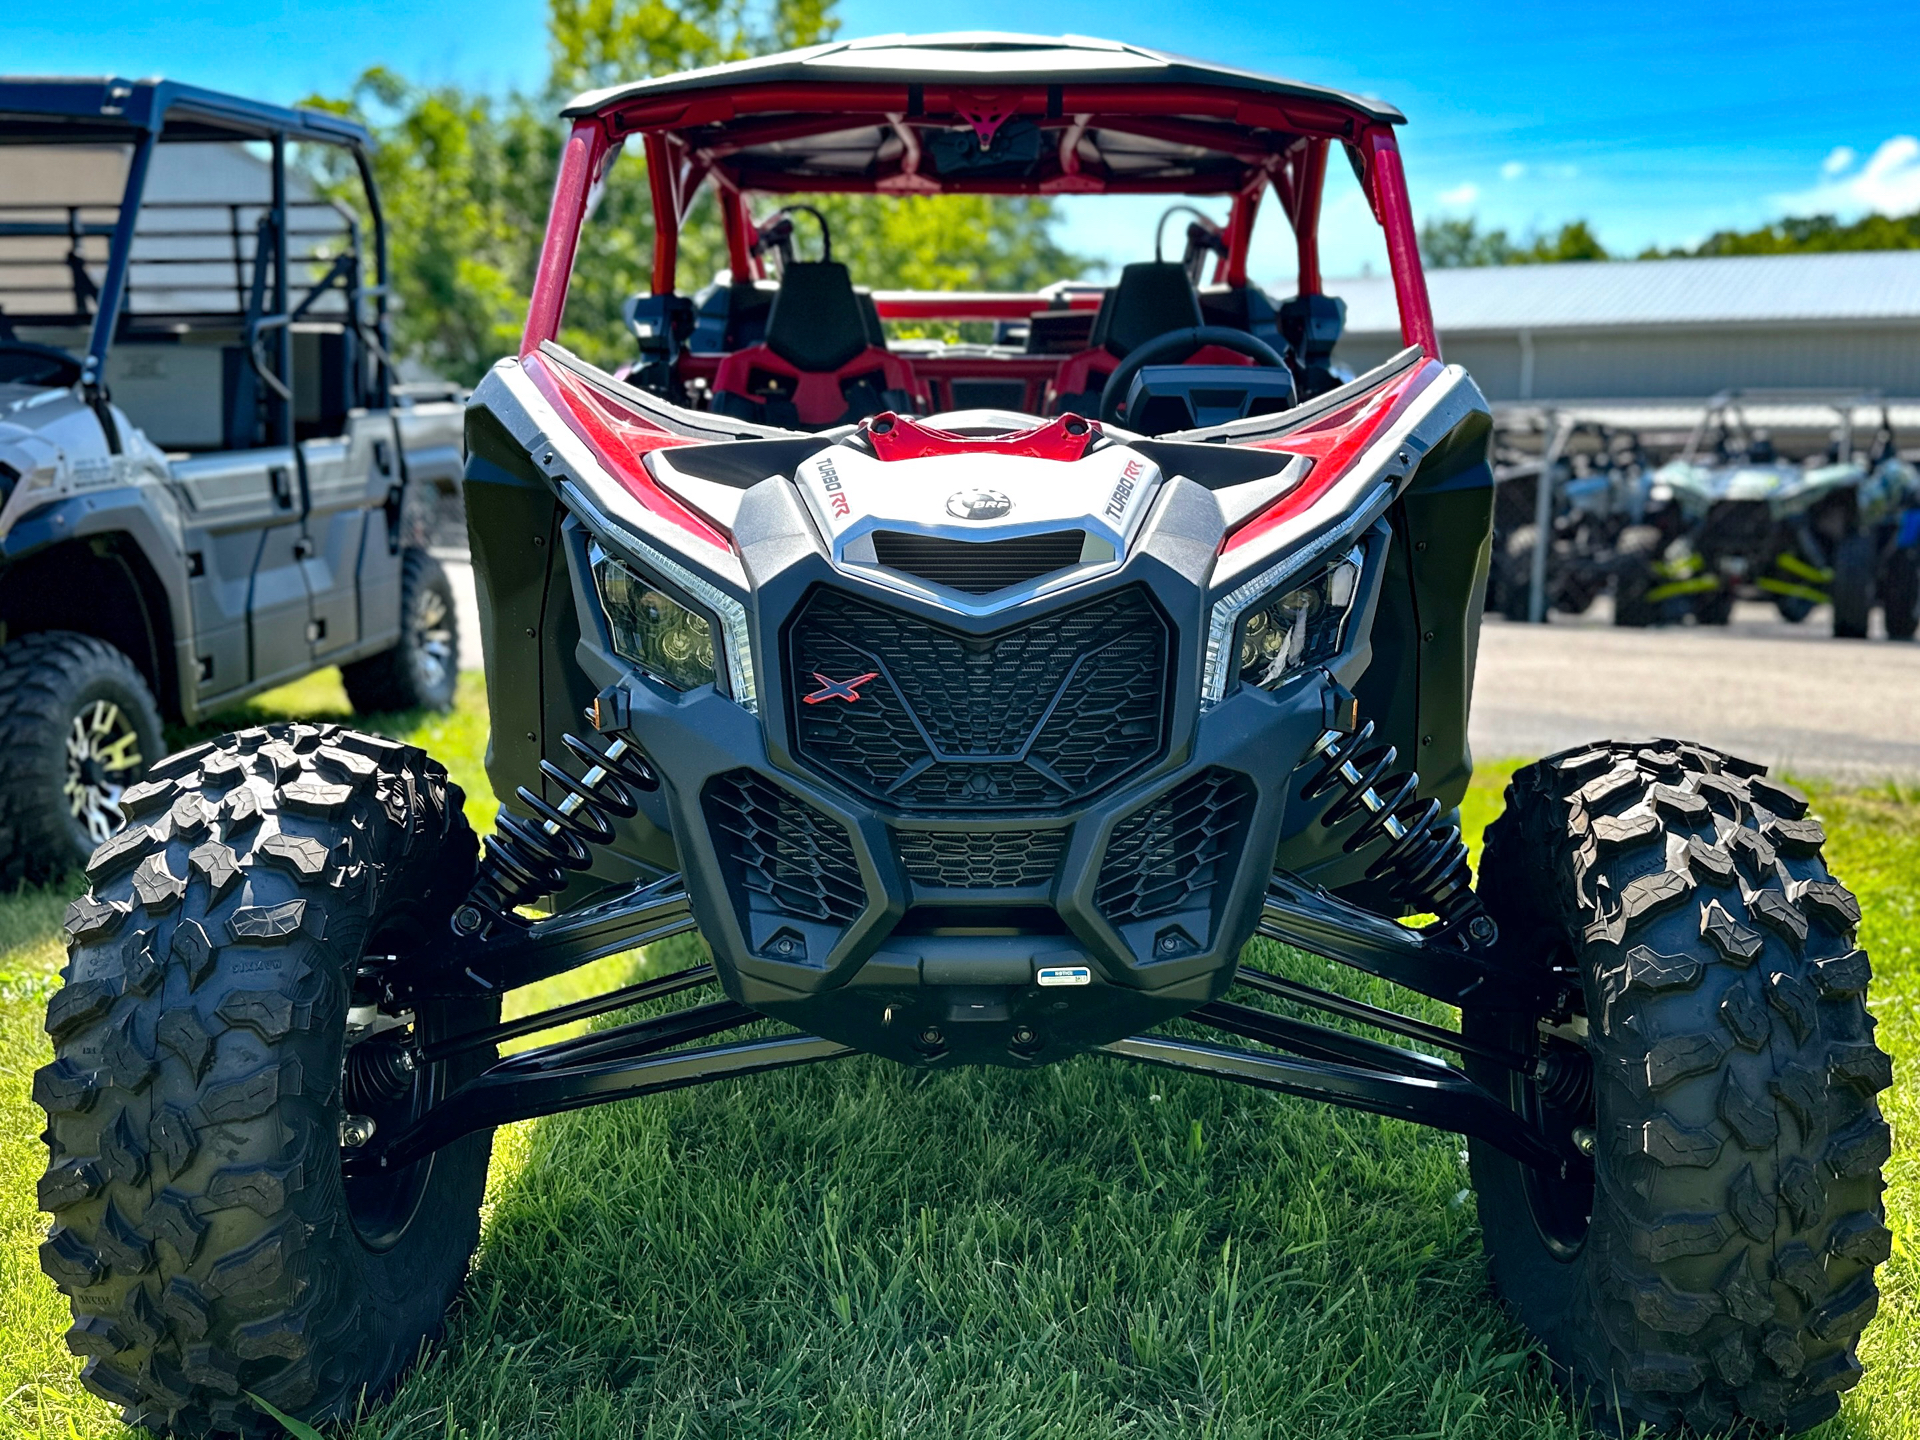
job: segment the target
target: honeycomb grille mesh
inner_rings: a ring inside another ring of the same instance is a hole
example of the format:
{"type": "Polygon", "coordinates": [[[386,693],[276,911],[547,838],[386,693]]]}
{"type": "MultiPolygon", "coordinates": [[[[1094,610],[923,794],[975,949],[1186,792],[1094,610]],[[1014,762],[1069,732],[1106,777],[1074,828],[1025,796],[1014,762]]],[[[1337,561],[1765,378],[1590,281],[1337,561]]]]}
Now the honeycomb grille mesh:
{"type": "Polygon", "coordinates": [[[847,832],[842,825],[751,771],[738,770],[713,778],[703,796],[710,834],[737,901],[744,898],[748,908],[821,923],[848,925],[866,907],[865,891],[847,832]]]}
{"type": "Polygon", "coordinates": [[[1141,588],[1131,587],[984,637],[970,636],[834,590],[817,590],[802,608],[788,636],[790,706],[800,755],[813,766],[854,789],[901,808],[938,811],[1043,808],[1075,801],[1151,762],[1163,749],[1171,640],[1167,624],[1141,588]],[[870,674],[854,702],[831,698],[805,703],[827,681],[870,674]]]}
{"type": "Polygon", "coordinates": [[[1244,776],[1216,767],[1203,772],[1117,823],[1105,855],[1095,893],[1096,906],[1115,925],[1178,912],[1212,907],[1214,888],[1228,881],[1251,800],[1251,790],[1244,776]]]}
{"type": "Polygon", "coordinates": [[[1004,832],[899,832],[896,837],[900,857],[911,881],[921,886],[957,888],[1011,888],[1044,885],[1052,879],[1065,841],[1065,830],[1004,832]]]}

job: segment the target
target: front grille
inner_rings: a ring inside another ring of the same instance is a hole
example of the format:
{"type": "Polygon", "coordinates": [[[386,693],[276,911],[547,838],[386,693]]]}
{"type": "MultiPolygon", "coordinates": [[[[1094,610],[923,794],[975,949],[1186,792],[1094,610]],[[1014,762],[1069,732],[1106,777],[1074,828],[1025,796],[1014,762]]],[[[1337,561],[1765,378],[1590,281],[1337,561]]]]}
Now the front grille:
{"type": "Polygon", "coordinates": [[[1079,563],[1085,544],[1085,531],[1077,529],[988,541],[970,541],[884,530],[872,534],[878,564],[935,584],[973,594],[985,594],[1027,582],[1079,563]]]}
{"type": "Polygon", "coordinates": [[[896,832],[899,855],[910,879],[917,885],[932,887],[1001,889],[1044,885],[1052,880],[1063,847],[1065,829],[1037,831],[966,832],[896,832]]]}
{"type": "Polygon", "coordinates": [[[738,770],[714,778],[703,793],[710,834],[737,902],[743,902],[748,911],[845,926],[865,908],[865,891],[845,827],[751,771],[738,770]]]}
{"type": "Polygon", "coordinates": [[[1177,912],[1212,908],[1214,888],[1229,882],[1242,828],[1251,807],[1252,793],[1246,778],[1234,772],[1213,767],[1122,819],[1113,829],[1094,894],[1097,907],[1115,926],[1177,912]]]}
{"type": "Polygon", "coordinates": [[[1772,510],[1765,500],[1718,500],[1710,506],[1699,534],[1699,542],[1702,547],[1716,553],[1730,552],[1754,557],[1762,563],[1770,562],[1772,545],[1776,524],[1772,510]]]}
{"type": "Polygon", "coordinates": [[[788,635],[789,705],[799,756],[827,775],[876,799],[907,809],[976,811],[1050,807],[1076,800],[1154,761],[1163,749],[1171,639],[1167,624],[1142,589],[1133,586],[1085,604],[982,637],[969,636],[835,590],[819,589],[804,603],[788,635]],[[870,673],[855,699],[804,697],[870,673]]]}

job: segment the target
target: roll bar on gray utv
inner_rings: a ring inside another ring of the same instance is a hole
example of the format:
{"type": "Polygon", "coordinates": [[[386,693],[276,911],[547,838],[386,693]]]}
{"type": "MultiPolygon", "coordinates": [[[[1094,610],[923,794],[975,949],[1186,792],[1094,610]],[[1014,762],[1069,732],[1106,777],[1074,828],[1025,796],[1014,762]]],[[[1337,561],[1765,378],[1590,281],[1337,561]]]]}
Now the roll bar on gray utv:
{"type": "Polygon", "coordinates": [[[78,145],[120,144],[131,147],[122,192],[113,218],[88,218],[112,207],[72,203],[62,206],[15,198],[0,204],[0,241],[66,238],[70,305],[64,314],[51,313],[45,285],[8,285],[9,272],[34,269],[35,259],[0,255],[0,299],[6,322],[62,320],[91,326],[80,380],[91,403],[101,400],[107,356],[127,315],[129,294],[141,288],[134,267],[154,277],[146,283],[157,298],[170,292],[167,274],[192,268],[192,292],[203,311],[210,293],[229,292],[244,326],[245,349],[254,380],[265,390],[268,443],[287,443],[293,431],[292,329],[329,291],[341,292],[346,320],[374,362],[369,374],[364,366],[356,403],[378,409],[391,404],[393,379],[387,329],[389,281],[385,224],[370,162],[371,137],[360,124],[329,113],[271,105],[167,80],[0,78],[0,139],[78,145]],[[167,141],[260,142],[268,147],[272,197],[263,205],[226,204],[231,242],[231,285],[208,284],[205,251],[134,257],[135,232],[162,251],[217,234],[204,226],[139,225],[143,212],[207,211],[205,202],[149,199],[148,180],[163,131],[167,141]],[[364,285],[359,217],[335,201],[289,198],[288,145],[301,141],[338,147],[353,159],[370,221],[373,285],[364,285]],[[346,251],[295,254],[298,239],[324,232],[299,223],[301,211],[318,207],[334,212],[324,231],[345,227],[346,251]],[[86,263],[85,242],[95,237],[108,240],[104,272],[96,283],[86,263]],[[296,300],[293,268],[301,264],[320,273],[296,300]],[[258,244],[248,250],[246,227],[258,244]]]}

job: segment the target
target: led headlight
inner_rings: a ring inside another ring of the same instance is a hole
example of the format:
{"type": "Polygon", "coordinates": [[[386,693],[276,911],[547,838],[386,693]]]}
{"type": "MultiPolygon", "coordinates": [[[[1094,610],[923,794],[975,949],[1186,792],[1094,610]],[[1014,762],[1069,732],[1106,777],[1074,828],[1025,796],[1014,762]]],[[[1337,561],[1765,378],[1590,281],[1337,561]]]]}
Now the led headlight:
{"type": "Polygon", "coordinates": [[[1340,651],[1346,624],[1358,591],[1362,554],[1357,548],[1305,581],[1249,608],[1241,624],[1239,644],[1239,672],[1241,681],[1271,690],[1300,670],[1331,658],[1340,651]]]}
{"type": "Polygon", "coordinates": [[[711,623],[605,552],[596,552],[592,567],[597,594],[609,624],[616,653],[676,689],[686,690],[717,681],[715,637],[711,623]]]}

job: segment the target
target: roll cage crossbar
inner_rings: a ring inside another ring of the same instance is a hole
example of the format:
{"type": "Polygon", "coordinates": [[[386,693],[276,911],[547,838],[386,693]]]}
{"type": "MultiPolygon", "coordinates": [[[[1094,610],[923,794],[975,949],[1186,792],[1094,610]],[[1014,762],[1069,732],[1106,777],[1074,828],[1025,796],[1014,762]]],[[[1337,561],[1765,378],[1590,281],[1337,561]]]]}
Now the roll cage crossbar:
{"type": "MultiPolygon", "coordinates": [[[[847,1045],[799,1033],[705,1045],[695,1044],[764,1021],[748,1007],[723,998],[538,1047],[498,1061],[405,1126],[344,1153],[347,1174],[402,1169],[467,1133],[519,1120],[854,1054],[847,1045]]],[[[1545,1133],[1511,1110],[1505,1101],[1442,1058],[1284,1014],[1217,999],[1181,1018],[1268,1048],[1248,1051],[1151,1033],[1100,1046],[1100,1053],[1470,1134],[1533,1166],[1562,1174],[1589,1163],[1572,1137],[1545,1133]]],[[[1409,929],[1286,876],[1275,875],[1266,898],[1260,933],[1448,1003],[1469,1001],[1541,1014],[1565,1010],[1569,980],[1554,973],[1513,966],[1458,927],[1409,929]]],[[[460,938],[427,966],[385,976],[376,960],[363,977],[384,986],[387,1008],[405,1009],[425,997],[493,995],[696,927],[686,891],[678,875],[635,885],[610,901],[505,931],[460,938]]],[[[1257,993],[1551,1084],[1551,1063],[1359,1001],[1242,965],[1235,981],[1257,993]]],[[[704,964],[518,1019],[437,1039],[416,1056],[422,1065],[706,986],[718,980],[713,965],[704,964]]]]}
{"type": "Polygon", "coordinates": [[[1232,286],[1245,285],[1252,232],[1264,192],[1270,184],[1296,235],[1299,294],[1321,294],[1318,222],[1329,148],[1342,145],[1386,238],[1405,342],[1439,353],[1418,251],[1417,236],[1392,121],[1331,98],[1308,98],[1209,84],[995,82],[990,89],[954,84],[791,82],[735,84],[655,96],[613,94],[595,107],[569,109],[575,124],[565,144],[521,351],[525,355],[558,336],[574,256],[592,197],[629,141],[638,141],[645,157],[655,222],[650,286],[655,296],[673,293],[680,233],[701,187],[713,183],[734,276],[760,275],[747,193],[1005,194],[1009,195],[1146,194],[1230,196],[1232,203],[1214,279],[1232,286]],[[1037,138],[1034,155],[1016,174],[960,169],[944,176],[927,158],[928,139],[937,132],[971,132],[984,152],[997,134],[1017,123],[1037,138]],[[851,134],[873,137],[870,162],[850,170],[769,159],[806,139],[851,134]],[[1087,138],[1120,136],[1153,148],[1111,164],[1087,138]]]}

